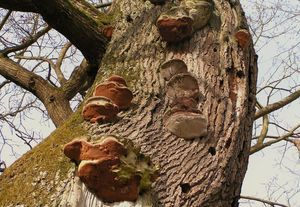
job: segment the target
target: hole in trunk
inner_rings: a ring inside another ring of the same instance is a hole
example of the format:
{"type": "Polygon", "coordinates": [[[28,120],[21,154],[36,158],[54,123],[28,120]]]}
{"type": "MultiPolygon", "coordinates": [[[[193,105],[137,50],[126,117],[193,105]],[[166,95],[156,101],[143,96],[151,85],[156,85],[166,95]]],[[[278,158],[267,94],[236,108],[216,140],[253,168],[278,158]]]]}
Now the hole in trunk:
{"type": "Polygon", "coordinates": [[[216,153],[216,149],[214,147],[210,147],[208,151],[209,151],[209,152],[213,157],[216,153]]]}
{"type": "Polygon", "coordinates": [[[184,183],[180,184],[181,189],[183,193],[187,193],[191,188],[190,184],[188,183],[184,183]]]}
{"type": "Polygon", "coordinates": [[[227,140],[225,146],[226,150],[227,149],[230,147],[232,139],[231,141],[231,138],[227,140]]]}

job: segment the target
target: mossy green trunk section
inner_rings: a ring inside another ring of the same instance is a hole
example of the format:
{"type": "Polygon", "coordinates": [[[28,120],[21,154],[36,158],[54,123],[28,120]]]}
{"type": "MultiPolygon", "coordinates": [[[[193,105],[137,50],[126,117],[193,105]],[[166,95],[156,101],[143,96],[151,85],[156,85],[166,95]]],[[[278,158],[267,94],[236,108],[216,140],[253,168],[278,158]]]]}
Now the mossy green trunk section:
{"type": "Polygon", "coordinates": [[[65,179],[72,165],[68,158],[63,155],[63,145],[73,139],[73,138],[87,133],[79,124],[83,121],[79,112],[77,112],[63,125],[60,127],[41,143],[32,150],[28,152],[19,159],[0,176],[0,207],[14,206],[21,204],[28,206],[43,206],[48,203],[50,203],[50,195],[54,192],[60,181],[65,179]]]}

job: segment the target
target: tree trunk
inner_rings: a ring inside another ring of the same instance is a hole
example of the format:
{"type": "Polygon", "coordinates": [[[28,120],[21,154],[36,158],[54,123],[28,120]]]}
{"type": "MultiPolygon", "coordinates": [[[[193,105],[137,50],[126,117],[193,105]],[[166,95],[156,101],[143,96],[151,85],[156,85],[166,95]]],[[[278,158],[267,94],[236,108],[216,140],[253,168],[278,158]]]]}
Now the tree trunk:
{"type": "Polygon", "coordinates": [[[167,44],[161,40],[155,24],[157,19],[161,12],[167,10],[170,5],[160,6],[154,6],[147,1],[116,0],[113,5],[119,8],[120,13],[111,42],[102,61],[97,80],[99,82],[112,74],[117,74],[123,76],[134,93],[133,105],[127,111],[120,113],[117,121],[107,124],[97,124],[81,123],[80,110],[66,123],[41,144],[21,158],[0,177],[0,206],[23,204],[33,206],[43,205],[56,206],[102,206],[101,202],[93,194],[89,193],[74,174],[74,167],[64,156],[62,152],[62,145],[82,134],[90,134],[93,140],[107,134],[111,134],[132,140],[136,145],[140,145],[142,153],[150,156],[152,161],[160,166],[159,176],[153,184],[150,199],[146,195],[141,197],[133,206],[153,206],[222,207],[237,206],[242,183],[247,168],[254,112],[257,70],[252,42],[249,47],[241,48],[233,36],[241,21],[245,21],[238,4],[232,6],[228,1],[220,0],[214,2],[214,14],[208,26],[196,32],[191,39],[175,44],[167,44]],[[165,94],[166,85],[159,72],[161,63],[174,58],[183,60],[187,65],[189,72],[197,78],[200,90],[204,96],[199,107],[208,121],[208,135],[200,139],[185,140],[169,133],[164,126],[163,117],[170,105],[170,101],[165,94]],[[24,179],[21,192],[18,189],[24,179]],[[82,124],[85,130],[80,129],[82,124]]]}

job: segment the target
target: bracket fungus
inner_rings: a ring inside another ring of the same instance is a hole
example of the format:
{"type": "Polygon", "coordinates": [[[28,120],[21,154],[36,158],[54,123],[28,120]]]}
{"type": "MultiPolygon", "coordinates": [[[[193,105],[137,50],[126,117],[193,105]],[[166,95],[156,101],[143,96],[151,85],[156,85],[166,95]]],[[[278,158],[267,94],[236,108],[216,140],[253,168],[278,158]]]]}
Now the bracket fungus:
{"type": "Polygon", "coordinates": [[[188,9],[189,15],[193,20],[193,27],[194,31],[200,29],[206,25],[211,17],[213,9],[213,7],[211,3],[207,1],[199,0],[184,0],[186,1],[182,1],[182,5],[188,9]]]}
{"type": "Polygon", "coordinates": [[[164,80],[168,81],[175,75],[182,73],[187,73],[188,71],[187,66],[184,61],[183,61],[179,59],[171,59],[171,60],[164,62],[161,66],[160,74],[164,80]]]}
{"type": "Polygon", "coordinates": [[[172,113],[165,118],[165,127],[173,134],[179,137],[181,137],[185,139],[191,139],[204,136],[207,135],[207,121],[203,114],[199,112],[193,111],[195,112],[189,111],[178,111],[173,113],[172,113]]]}
{"type": "Polygon", "coordinates": [[[238,30],[235,34],[235,37],[239,45],[243,48],[247,47],[249,45],[250,41],[250,36],[249,32],[245,29],[240,29],[242,30],[238,30]]]}
{"type": "Polygon", "coordinates": [[[94,97],[90,97],[85,103],[82,111],[82,115],[84,119],[90,121],[91,123],[105,121],[111,121],[116,116],[119,111],[119,110],[118,106],[114,104],[111,100],[104,97],[98,96],[94,97]]]}
{"type": "Polygon", "coordinates": [[[193,18],[189,17],[188,13],[185,8],[181,7],[174,7],[172,8],[166,12],[161,14],[158,19],[156,23],[157,26],[160,34],[163,40],[167,42],[178,42],[186,38],[190,37],[193,33],[193,18]]]}
{"type": "Polygon", "coordinates": [[[112,77],[111,77],[106,81],[97,85],[94,91],[93,95],[96,96],[103,96],[109,99],[115,104],[119,107],[120,110],[125,109],[129,107],[133,98],[133,95],[131,91],[126,85],[126,84],[125,80],[120,77],[114,76],[112,77]]]}
{"type": "Polygon", "coordinates": [[[93,143],[88,142],[83,138],[76,139],[64,146],[64,154],[79,165],[77,175],[80,179],[87,187],[91,191],[100,199],[105,202],[136,201],[140,192],[149,189],[156,176],[158,168],[151,163],[149,158],[142,155],[137,148],[135,148],[131,142],[121,142],[120,139],[111,135],[102,138],[101,140],[93,143]]]}
{"type": "Polygon", "coordinates": [[[189,73],[181,73],[183,74],[178,74],[172,77],[167,84],[166,93],[166,95],[174,100],[175,99],[184,97],[193,98],[196,100],[198,100],[200,95],[198,83],[196,78],[195,78],[189,73]]]}

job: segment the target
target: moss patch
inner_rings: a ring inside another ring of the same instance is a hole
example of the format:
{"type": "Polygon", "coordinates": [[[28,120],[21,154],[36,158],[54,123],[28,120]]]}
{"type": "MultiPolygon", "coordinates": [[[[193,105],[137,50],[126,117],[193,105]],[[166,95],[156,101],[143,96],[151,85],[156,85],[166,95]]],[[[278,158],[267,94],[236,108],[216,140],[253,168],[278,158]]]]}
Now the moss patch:
{"type": "Polygon", "coordinates": [[[26,206],[36,206],[50,203],[49,198],[55,191],[57,183],[54,182],[58,169],[59,171],[59,181],[64,180],[66,177],[67,173],[72,166],[72,163],[64,155],[62,150],[64,144],[69,142],[75,137],[83,135],[87,133],[82,127],[81,124],[83,120],[80,114],[80,108],[67,122],[56,130],[46,139],[32,150],[28,152],[19,159],[0,176],[0,206],[5,206],[22,204],[26,206]],[[45,173],[42,182],[36,179],[44,172],[45,173]]]}

